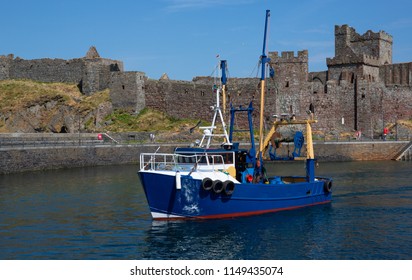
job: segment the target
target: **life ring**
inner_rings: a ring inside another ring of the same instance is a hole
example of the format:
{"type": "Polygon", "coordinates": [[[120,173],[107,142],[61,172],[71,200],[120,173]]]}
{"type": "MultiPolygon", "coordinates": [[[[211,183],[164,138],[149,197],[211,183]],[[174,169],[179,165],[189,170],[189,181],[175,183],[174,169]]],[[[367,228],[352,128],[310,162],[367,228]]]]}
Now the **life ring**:
{"type": "Polygon", "coordinates": [[[223,190],[223,185],[222,181],[218,180],[214,180],[216,181],[213,181],[212,187],[213,191],[217,194],[220,194],[223,190]]]}
{"type": "Polygon", "coordinates": [[[235,187],[235,186],[234,182],[233,182],[229,180],[228,180],[223,183],[223,192],[227,195],[229,196],[233,194],[235,187]]]}
{"type": "Polygon", "coordinates": [[[202,188],[207,191],[210,191],[212,188],[213,182],[209,177],[208,179],[207,177],[203,179],[202,182],[202,188]]]}
{"type": "Polygon", "coordinates": [[[327,180],[327,181],[324,182],[324,192],[327,193],[331,192],[332,186],[332,181],[327,180]]]}

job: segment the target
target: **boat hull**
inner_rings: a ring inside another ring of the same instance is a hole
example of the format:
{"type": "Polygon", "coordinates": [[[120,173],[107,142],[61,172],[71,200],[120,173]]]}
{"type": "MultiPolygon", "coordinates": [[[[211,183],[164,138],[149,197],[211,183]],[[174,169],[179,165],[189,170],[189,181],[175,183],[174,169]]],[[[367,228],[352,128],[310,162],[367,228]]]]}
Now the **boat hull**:
{"type": "Polygon", "coordinates": [[[235,184],[235,188],[233,194],[227,195],[222,192],[218,194],[211,190],[206,191],[202,186],[202,180],[186,175],[182,175],[177,186],[175,173],[165,174],[149,171],[140,171],[139,176],[143,186],[153,219],[189,219],[193,218],[202,219],[206,219],[225,218],[260,214],[293,209],[309,206],[328,203],[331,201],[331,190],[325,190],[325,182],[321,180],[315,180],[315,182],[305,182],[286,184],[257,184],[239,183],[235,184]]]}

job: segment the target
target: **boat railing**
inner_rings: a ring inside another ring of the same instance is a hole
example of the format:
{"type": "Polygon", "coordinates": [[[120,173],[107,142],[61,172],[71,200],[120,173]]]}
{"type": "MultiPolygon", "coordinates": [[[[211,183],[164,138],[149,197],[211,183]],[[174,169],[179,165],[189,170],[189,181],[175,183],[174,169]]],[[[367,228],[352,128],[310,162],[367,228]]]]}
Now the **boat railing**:
{"type": "Polygon", "coordinates": [[[213,170],[218,169],[226,169],[224,159],[222,155],[204,154],[196,154],[192,155],[178,154],[156,153],[140,153],[140,169],[151,170],[156,170],[193,171],[197,170],[200,166],[201,169],[213,170]]]}
{"type": "Polygon", "coordinates": [[[165,170],[170,169],[170,170],[176,166],[175,156],[174,154],[158,153],[141,153],[140,156],[140,169],[153,170],[165,170]]]}

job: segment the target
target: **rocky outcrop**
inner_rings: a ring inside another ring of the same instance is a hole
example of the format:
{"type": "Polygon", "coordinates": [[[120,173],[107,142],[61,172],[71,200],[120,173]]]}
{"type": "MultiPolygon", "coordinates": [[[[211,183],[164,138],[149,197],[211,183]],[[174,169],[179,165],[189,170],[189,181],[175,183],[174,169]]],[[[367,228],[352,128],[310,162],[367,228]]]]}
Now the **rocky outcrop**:
{"type": "Polygon", "coordinates": [[[111,100],[109,90],[102,91],[97,93],[92,96],[86,96],[82,94],[76,84],[64,83],[52,83],[38,82],[30,80],[6,80],[0,82],[0,133],[29,133],[40,132],[63,133],[90,132],[101,131],[101,126],[104,126],[105,118],[113,112],[113,108],[111,100]]]}
{"type": "Polygon", "coordinates": [[[112,112],[112,104],[109,102],[104,102],[98,105],[97,108],[83,107],[78,104],[71,105],[66,103],[63,96],[58,95],[53,98],[41,98],[35,102],[28,104],[19,110],[15,111],[0,112],[0,131],[5,132],[31,133],[36,132],[70,133],[83,132],[89,132],[97,130],[104,124],[104,118],[112,112]]]}

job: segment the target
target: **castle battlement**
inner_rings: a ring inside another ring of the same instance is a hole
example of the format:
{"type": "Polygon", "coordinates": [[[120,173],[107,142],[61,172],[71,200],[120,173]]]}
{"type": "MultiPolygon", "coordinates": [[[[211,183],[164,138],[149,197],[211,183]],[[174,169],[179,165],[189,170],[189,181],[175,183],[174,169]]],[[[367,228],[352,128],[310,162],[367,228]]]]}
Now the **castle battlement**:
{"type": "Polygon", "coordinates": [[[349,26],[345,24],[346,25],[340,25],[342,26],[335,25],[335,36],[345,36],[352,41],[365,40],[382,40],[393,43],[393,37],[389,34],[384,31],[374,32],[370,30],[366,31],[363,35],[358,34],[354,28],[349,26]]]}
{"type": "Polygon", "coordinates": [[[280,54],[276,51],[272,52],[269,52],[269,58],[270,56],[272,62],[275,63],[307,63],[308,61],[308,52],[307,50],[298,51],[297,56],[295,56],[295,51],[285,51],[281,52],[281,56],[278,55],[280,54]]]}
{"type": "Polygon", "coordinates": [[[360,38],[364,40],[381,40],[386,41],[392,43],[393,41],[393,37],[389,34],[383,31],[375,32],[369,30],[362,35],[360,35],[360,38]]]}
{"type": "Polygon", "coordinates": [[[335,25],[335,36],[338,35],[349,35],[355,33],[356,33],[355,29],[346,24],[340,26],[339,25],[335,25]]]}

